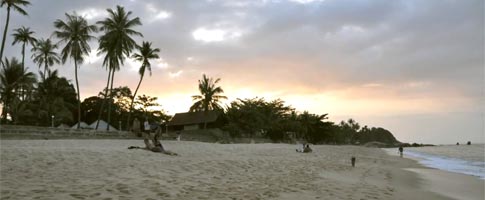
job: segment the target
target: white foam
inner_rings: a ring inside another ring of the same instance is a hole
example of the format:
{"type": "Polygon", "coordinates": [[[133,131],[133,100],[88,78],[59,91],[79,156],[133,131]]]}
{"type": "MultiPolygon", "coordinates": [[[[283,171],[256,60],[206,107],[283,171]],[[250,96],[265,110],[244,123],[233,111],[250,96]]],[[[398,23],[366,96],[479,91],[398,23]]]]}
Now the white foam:
{"type": "Polygon", "coordinates": [[[416,151],[409,150],[404,153],[412,157],[418,158],[418,162],[428,167],[434,168],[447,171],[464,174],[475,176],[479,177],[481,179],[485,179],[485,162],[471,161],[448,157],[442,156],[438,156],[416,151]]]}

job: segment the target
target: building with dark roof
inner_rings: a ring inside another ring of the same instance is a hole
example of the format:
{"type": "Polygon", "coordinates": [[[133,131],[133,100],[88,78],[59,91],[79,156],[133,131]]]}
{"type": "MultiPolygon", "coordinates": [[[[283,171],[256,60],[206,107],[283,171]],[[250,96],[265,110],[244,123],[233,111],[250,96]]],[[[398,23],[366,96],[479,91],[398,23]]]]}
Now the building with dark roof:
{"type": "Polygon", "coordinates": [[[173,118],[168,122],[169,129],[177,131],[184,130],[192,130],[203,129],[204,127],[209,128],[216,128],[218,123],[221,112],[219,111],[202,111],[200,112],[195,112],[179,113],[175,114],[173,118]]]}

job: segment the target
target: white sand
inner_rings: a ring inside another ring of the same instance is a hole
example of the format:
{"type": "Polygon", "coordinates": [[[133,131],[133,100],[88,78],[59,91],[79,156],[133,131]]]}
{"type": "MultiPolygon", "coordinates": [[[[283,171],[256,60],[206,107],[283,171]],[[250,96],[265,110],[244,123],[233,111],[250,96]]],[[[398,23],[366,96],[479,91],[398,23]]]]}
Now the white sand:
{"type": "Polygon", "coordinates": [[[0,199],[228,199],[448,199],[442,196],[419,188],[417,174],[401,169],[418,167],[414,161],[390,156],[379,149],[349,146],[313,146],[314,152],[309,154],[295,153],[296,145],[280,144],[215,144],[196,142],[163,141],[164,147],[182,156],[170,156],[137,149],[128,151],[127,146],[143,146],[142,140],[1,140],[0,145],[0,199]],[[350,165],[351,155],[357,156],[357,165],[354,169],[350,165]]]}

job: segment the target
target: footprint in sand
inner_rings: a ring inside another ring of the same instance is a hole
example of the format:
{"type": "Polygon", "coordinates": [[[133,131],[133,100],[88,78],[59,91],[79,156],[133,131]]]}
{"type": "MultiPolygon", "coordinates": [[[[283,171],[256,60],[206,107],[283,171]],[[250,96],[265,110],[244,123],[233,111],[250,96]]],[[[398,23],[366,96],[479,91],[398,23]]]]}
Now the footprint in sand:
{"type": "Polygon", "coordinates": [[[86,199],[86,196],[85,195],[77,194],[71,194],[69,195],[77,199],[86,199]]]}

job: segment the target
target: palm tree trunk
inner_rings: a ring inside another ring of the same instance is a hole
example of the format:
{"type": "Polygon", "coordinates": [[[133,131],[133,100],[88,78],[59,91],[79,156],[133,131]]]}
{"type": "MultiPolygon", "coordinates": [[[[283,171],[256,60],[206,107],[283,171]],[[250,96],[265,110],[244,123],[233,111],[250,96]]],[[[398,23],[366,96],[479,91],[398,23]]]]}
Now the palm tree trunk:
{"type": "MultiPolygon", "coordinates": [[[[25,41],[22,46],[22,69],[23,73],[25,70],[23,69],[25,69],[24,65],[25,51],[25,41]]],[[[23,99],[24,91],[23,92],[24,88],[22,84],[19,88],[20,92],[19,93],[19,98],[22,99],[23,99]]]]}
{"type": "Polygon", "coordinates": [[[22,46],[22,70],[26,69],[25,68],[24,66],[25,56],[25,41],[22,46]]]}
{"type": "Polygon", "coordinates": [[[6,23],[3,35],[2,43],[0,53],[0,62],[4,63],[3,62],[3,55],[4,49],[6,38],[7,31],[8,29],[10,14],[10,6],[8,6],[7,9],[7,14],[6,23]]]}
{"type": "Polygon", "coordinates": [[[98,117],[98,119],[96,125],[95,130],[97,130],[99,125],[99,121],[101,120],[102,114],[104,110],[104,106],[107,98],[108,93],[108,89],[110,81],[111,73],[111,68],[109,68],[108,77],[107,86],[106,84],[104,98],[102,102],[98,117]]]}
{"type": "Polygon", "coordinates": [[[129,112],[127,122],[127,126],[125,127],[131,127],[129,126],[130,124],[130,118],[131,116],[134,103],[134,100],[136,97],[137,92],[140,86],[144,76],[144,74],[142,74],[140,78],[139,82],[135,91],[132,98],[132,103],[131,101],[129,112]]]}
{"type": "Polygon", "coordinates": [[[107,127],[107,131],[109,131],[110,123],[111,115],[110,117],[111,111],[111,104],[113,96],[112,93],[114,79],[114,75],[115,71],[114,68],[112,71],[111,80],[109,96],[108,106],[108,110],[107,127]]]}
{"type": "Polygon", "coordinates": [[[47,60],[45,60],[44,72],[43,76],[43,80],[45,81],[46,73],[47,72],[48,64],[47,60]]]}
{"type": "MultiPolygon", "coordinates": [[[[75,60],[75,77],[76,81],[77,95],[78,103],[77,101],[78,105],[78,120],[77,129],[80,129],[81,115],[81,109],[80,96],[80,92],[78,78],[77,67],[78,69],[77,64],[77,60],[75,60]]],[[[46,67],[47,69],[47,64],[46,67]]]]}

